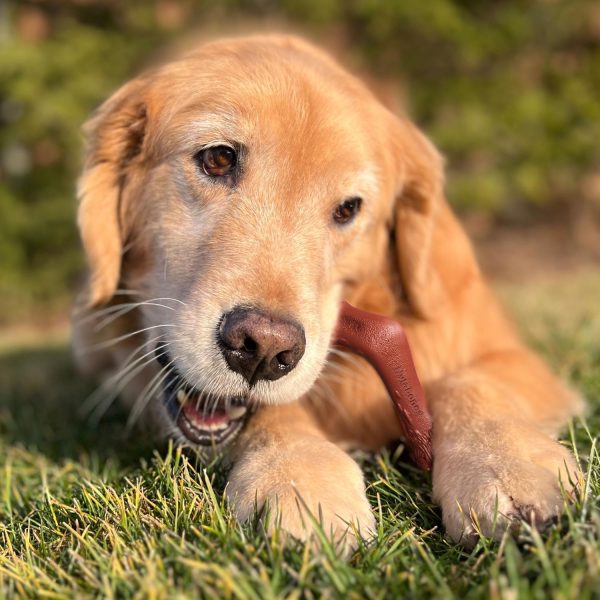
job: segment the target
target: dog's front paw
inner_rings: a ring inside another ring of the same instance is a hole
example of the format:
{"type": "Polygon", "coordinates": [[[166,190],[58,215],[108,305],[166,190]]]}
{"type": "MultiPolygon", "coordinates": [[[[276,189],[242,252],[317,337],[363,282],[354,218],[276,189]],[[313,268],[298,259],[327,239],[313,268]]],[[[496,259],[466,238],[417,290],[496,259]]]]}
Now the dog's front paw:
{"type": "Polygon", "coordinates": [[[508,426],[494,421],[477,425],[477,430],[465,434],[460,440],[450,439],[439,441],[435,451],[433,478],[434,498],[441,505],[446,531],[452,539],[468,547],[473,546],[479,535],[499,539],[506,529],[517,531],[522,520],[542,530],[554,521],[562,510],[566,499],[572,498],[576,487],[582,478],[570,452],[547,436],[533,428],[512,424],[508,426]]]}
{"type": "Polygon", "coordinates": [[[283,449],[271,448],[243,457],[234,465],[227,488],[227,496],[238,519],[244,521],[252,518],[256,510],[263,510],[269,530],[279,527],[287,533],[301,540],[318,540],[315,529],[319,526],[325,535],[341,549],[347,551],[357,547],[358,537],[369,538],[375,530],[375,520],[366,496],[363,478],[360,468],[347,454],[331,443],[318,439],[305,439],[283,449]]]}

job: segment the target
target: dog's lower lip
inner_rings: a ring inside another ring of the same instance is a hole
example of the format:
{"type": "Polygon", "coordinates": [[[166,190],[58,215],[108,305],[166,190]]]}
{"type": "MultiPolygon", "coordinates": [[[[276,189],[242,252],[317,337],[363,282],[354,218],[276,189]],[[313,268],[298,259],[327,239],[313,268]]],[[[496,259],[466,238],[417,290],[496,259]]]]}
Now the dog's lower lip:
{"type": "Polygon", "coordinates": [[[237,397],[211,400],[201,391],[194,388],[177,372],[168,356],[157,352],[157,358],[162,367],[168,371],[164,385],[163,401],[170,416],[183,436],[195,445],[206,446],[213,446],[222,444],[234,437],[241,429],[248,415],[248,409],[245,398],[237,397]]]}

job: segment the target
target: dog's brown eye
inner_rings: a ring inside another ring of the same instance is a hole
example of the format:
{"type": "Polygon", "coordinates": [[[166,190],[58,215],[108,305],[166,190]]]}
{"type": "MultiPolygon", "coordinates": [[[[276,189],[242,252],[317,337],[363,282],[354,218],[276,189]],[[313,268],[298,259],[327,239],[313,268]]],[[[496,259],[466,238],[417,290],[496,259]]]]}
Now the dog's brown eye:
{"type": "Polygon", "coordinates": [[[231,174],[236,165],[237,159],[235,150],[229,146],[222,145],[202,149],[197,155],[197,159],[205,174],[212,177],[222,177],[231,174]]]}
{"type": "Polygon", "coordinates": [[[353,197],[347,199],[336,207],[333,213],[334,221],[339,224],[345,224],[351,221],[359,211],[362,203],[362,198],[358,197],[353,197]]]}

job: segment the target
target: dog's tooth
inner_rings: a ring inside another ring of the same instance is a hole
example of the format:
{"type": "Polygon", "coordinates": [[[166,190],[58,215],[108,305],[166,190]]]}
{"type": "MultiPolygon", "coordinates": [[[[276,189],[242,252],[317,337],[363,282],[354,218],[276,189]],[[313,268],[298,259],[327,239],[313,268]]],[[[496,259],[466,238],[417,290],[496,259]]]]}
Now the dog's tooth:
{"type": "Polygon", "coordinates": [[[186,403],[188,398],[187,399],[187,395],[184,390],[180,389],[177,393],[177,398],[178,402],[182,405],[186,403]]]}
{"type": "Polygon", "coordinates": [[[205,426],[205,428],[209,430],[209,431],[216,432],[227,429],[228,425],[228,423],[217,423],[219,424],[214,424],[205,426]]]}
{"type": "Polygon", "coordinates": [[[242,405],[233,405],[226,408],[226,412],[229,419],[232,420],[238,419],[245,415],[247,411],[247,407],[242,405]]]}

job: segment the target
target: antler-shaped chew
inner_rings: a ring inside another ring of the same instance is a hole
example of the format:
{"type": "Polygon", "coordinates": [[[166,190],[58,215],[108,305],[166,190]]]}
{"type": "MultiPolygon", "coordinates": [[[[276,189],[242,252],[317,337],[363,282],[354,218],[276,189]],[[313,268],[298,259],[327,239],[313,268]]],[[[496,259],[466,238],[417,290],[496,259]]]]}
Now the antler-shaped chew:
{"type": "Polygon", "coordinates": [[[427,410],[425,396],[416,372],[407,339],[402,326],[394,319],[360,310],[343,301],[334,335],[334,342],[367,359],[379,374],[393,402],[404,433],[411,457],[416,465],[425,470],[430,470],[432,465],[431,419],[427,410]]]}

